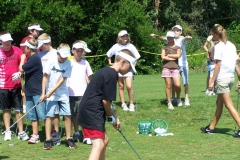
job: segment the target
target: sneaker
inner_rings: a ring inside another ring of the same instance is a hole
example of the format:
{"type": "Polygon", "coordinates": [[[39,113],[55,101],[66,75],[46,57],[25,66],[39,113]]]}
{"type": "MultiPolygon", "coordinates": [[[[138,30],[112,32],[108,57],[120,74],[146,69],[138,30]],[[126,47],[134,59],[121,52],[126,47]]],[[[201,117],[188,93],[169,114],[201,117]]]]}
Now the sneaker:
{"type": "Polygon", "coordinates": [[[53,145],[55,146],[59,146],[61,143],[61,136],[60,132],[56,132],[56,130],[53,130],[51,134],[51,140],[53,141],[53,145]]]}
{"type": "Polygon", "coordinates": [[[172,104],[170,103],[168,103],[168,109],[169,109],[173,110],[174,108],[172,104]]]}
{"type": "Polygon", "coordinates": [[[209,91],[208,96],[212,96],[216,94],[212,91],[209,91]]]}
{"type": "Polygon", "coordinates": [[[135,111],[135,107],[134,104],[130,104],[129,107],[129,111],[134,112],[135,111]]]}
{"type": "Polygon", "coordinates": [[[201,127],[200,129],[203,133],[214,134],[214,129],[210,129],[209,126],[211,125],[209,125],[205,127],[201,127]]]}
{"type": "Polygon", "coordinates": [[[28,144],[36,144],[40,142],[39,137],[39,135],[37,135],[34,134],[30,136],[32,137],[28,140],[28,144]]]}
{"type": "Polygon", "coordinates": [[[11,131],[7,131],[5,132],[4,141],[10,141],[11,139],[12,132],[11,131]]]}
{"type": "Polygon", "coordinates": [[[122,105],[122,109],[125,111],[128,111],[129,109],[126,104],[127,103],[123,103],[122,105]]]}
{"type": "Polygon", "coordinates": [[[186,106],[190,106],[190,103],[189,99],[185,99],[184,105],[186,106]]]}
{"type": "Polygon", "coordinates": [[[72,137],[71,137],[65,140],[65,146],[67,146],[67,147],[76,149],[77,147],[75,143],[74,142],[72,137]]]}
{"type": "Polygon", "coordinates": [[[183,106],[182,105],[181,99],[177,99],[177,106],[179,107],[183,106]]]}
{"type": "Polygon", "coordinates": [[[25,131],[21,131],[23,132],[19,132],[18,135],[18,139],[22,139],[20,140],[25,141],[29,139],[29,137],[26,133],[25,131]]]}
{"type": "Polygon", "coordinates": [[[91,145],[92,143],[90,138],[84,138],[83,140],[83,144],[86,144],[91,145]]]}
{"type": "Polygon", "coordinates": [[[240,130],[239,130],[232,136],[235,138],[240,138],[240,130]]]}
{"type": "Polygon", "coordinates": [[[50,140],[45,140],[44,143],[44,150],[51,150],[52,148],[52,144],[51,146],[52,141],[50,140]]]}
{"type": "Polygon", "coordinates": [[[172,103],[176,103],[177,101],[177,99],[172,97],[171,100],[172,103]]]}
{"type": "Polygon", "coordinates": [[[80,134],[75,134],[74,132],[73,139],[74,142],[79,142],[80,140],[80,134]]]}
{"type": "Polygon", "coordinates": [[[208,88],[205,92],[205,94],[208,94],[209,92],[208,88]]]}

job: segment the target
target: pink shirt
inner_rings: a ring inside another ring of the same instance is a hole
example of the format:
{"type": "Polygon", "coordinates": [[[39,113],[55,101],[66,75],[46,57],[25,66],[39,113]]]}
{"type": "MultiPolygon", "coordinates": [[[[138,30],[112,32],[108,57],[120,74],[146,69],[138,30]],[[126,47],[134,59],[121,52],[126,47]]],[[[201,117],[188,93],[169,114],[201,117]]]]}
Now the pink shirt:
{"type": "Polygon", "coordinates": [[[9,51],[4,51],[1,47],[0,50],[0,89],[13,89],[21,87],[21,80],[19,79],[18,81],[14,82],[12,82],[12,74],[18,72],[19,70],[19,66],[22,53],[22,52],[19,47],[14,46],[13,45],[9,51]]]}
{"type": "Polygon", "coordinates": [[[72,59],[71,61],[72,67],[72,72],[70,78],[67,79],[67,83],[69,94],[69,96],[83,96],[83,95],[85,91],[87,86],[86,77],[87,77],[93,74],[92,70],[87,60],[83,58],[82,58],[80,62],[76,62],[76,61],[72,59]]]}

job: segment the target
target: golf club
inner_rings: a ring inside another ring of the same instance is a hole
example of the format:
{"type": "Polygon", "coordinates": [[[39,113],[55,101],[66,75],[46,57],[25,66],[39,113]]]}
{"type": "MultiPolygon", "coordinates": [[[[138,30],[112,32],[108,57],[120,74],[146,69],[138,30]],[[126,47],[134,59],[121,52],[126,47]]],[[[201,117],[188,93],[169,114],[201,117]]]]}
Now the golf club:
{"type": "MultiPolygon", "coordinates": [[[[24,117],[33,109],[41,102],[39,102],[31,108],[21,117],[13,124],[9,127],[9,130],[16,124],[24,117]]],[[[2,132],[3,135],[7,130],[4,130],[6,131],[2,132]]]]}
{"type": "Polygon", "coordinates": [[[133,150],[137,155],[140,160],[142,160],[140,156],[136,151],[131,144],[124,135],[120,129],[120,128],[117,129],[123,137],[131,147],[133,150]]]}
{"type": "MultiPolygon", "coordinates": [[[[239,95],[240,97],[239,93],[239,89],[238,88],[238,92],[237,105],[237,112],[239,112],[238,108],[239,104],[239,95]]],[[[236,124],[235,125],[235,133],[237,133],[236,124]]]]}
{"type": "Polygon", "coordinates": [[[134,77],[135,75],[133,77],[133,86],[134,94],[134,98],[135,102],[136,112],[138,112],[138,109],[136,95],[136,89],[134,77]]]}

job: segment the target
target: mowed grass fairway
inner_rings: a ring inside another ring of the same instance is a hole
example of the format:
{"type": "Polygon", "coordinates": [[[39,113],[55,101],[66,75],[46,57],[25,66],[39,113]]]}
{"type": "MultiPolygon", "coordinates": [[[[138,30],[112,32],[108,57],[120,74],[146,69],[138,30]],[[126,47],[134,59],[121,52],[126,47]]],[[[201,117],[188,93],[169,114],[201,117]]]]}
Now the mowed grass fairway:
{"type": "MultiPolygon", "coordinates": [[[[215,106],[216,96],[207,96],[205,93],[205,86],[207,73],[190,73],[190,77],[189,94],[191,107],[177,107],[173,110],[168,110],[166,106],[165,89],[164,80],[158,75],[138,75],[134,78],[136,98],[138,108],[138,112],[128,112],[122,111],[120,107],[119,97],[115,103],[116,111],[121,123],[121,129],[123,133],[135,149],[139,154],[143,160],[199,160],[222,159],[226,160],[235,159],[239,159],[240,155],[240,147],[239,149],[240,139],[232,138],[236,124],[226,109],[224,108],[222,116],[215,130],[216,134],[202,134],[199,128],[209,124],[215,111],[215,106]],[[168,132],[172,132],[175,136],[154,136],[150,137],[147,135],[135,134],[138,130],[137,122],[141,120],[155,120],[160,118],[163,119],[168,123],[168,132]]],[[[28,159],[58,159],[62,160],[67,159],[86,160],[91,150],[91,146],[77,143],[78,149],[70,149],[64,146],[65,133],[62,138],[62,145],[58,147],[54,147],[49,151],[43,150],[43,142],[45,137],[43,121],[40,130],[40,134],[41,143],[33,145],[29,145],[25,142],[18,140],[15,146],[9,148],[8,144],[13,143],[14,135],[11,142],[7,142],[3,141],[3,135],[0,136],[2,143],[0,146],[0,159],[19,159],[23,160],[28,159]]],[[[106,129],[110,140],[107,149],[106,160],[138,160],[137,156],[119,132],[114,129],[111,125],[106,124],[106,129]]],[[[237,79],[235,79],[235,83],[231,92],[233,101],[236,108],[237,108],[238,93],[236,91],[236,85],[237,79]]],[[[183,86],[181,97],[183,100],[183,96],[183,86]]],[[[30,126],[27,131],[30,135],[30,126]]],[[[128,100],[126,93],[125,99],[128,100]]],[[[11,130],[15,131],[15,127],[11,130]]]]}

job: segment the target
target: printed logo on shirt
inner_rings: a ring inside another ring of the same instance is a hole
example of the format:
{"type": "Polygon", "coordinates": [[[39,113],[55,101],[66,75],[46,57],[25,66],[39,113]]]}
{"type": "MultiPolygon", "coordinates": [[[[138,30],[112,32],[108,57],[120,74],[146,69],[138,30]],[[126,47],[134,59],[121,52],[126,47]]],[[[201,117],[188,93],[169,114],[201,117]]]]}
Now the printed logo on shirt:
{"type": "Polygon", "coordinates": [[[59,72],[64,73],[66,71],[64,70],[60,70],[55,68],[55,66],[52,67],[54,68],[50,69],[56,72],[59,72]]]}
{"type": "Polygon", "coordinates": [[[14,53],[14,54],[8,57],[0,57],[0,64],[3,64],[11,60],[17,59],[17,54],[14,53]]]}

